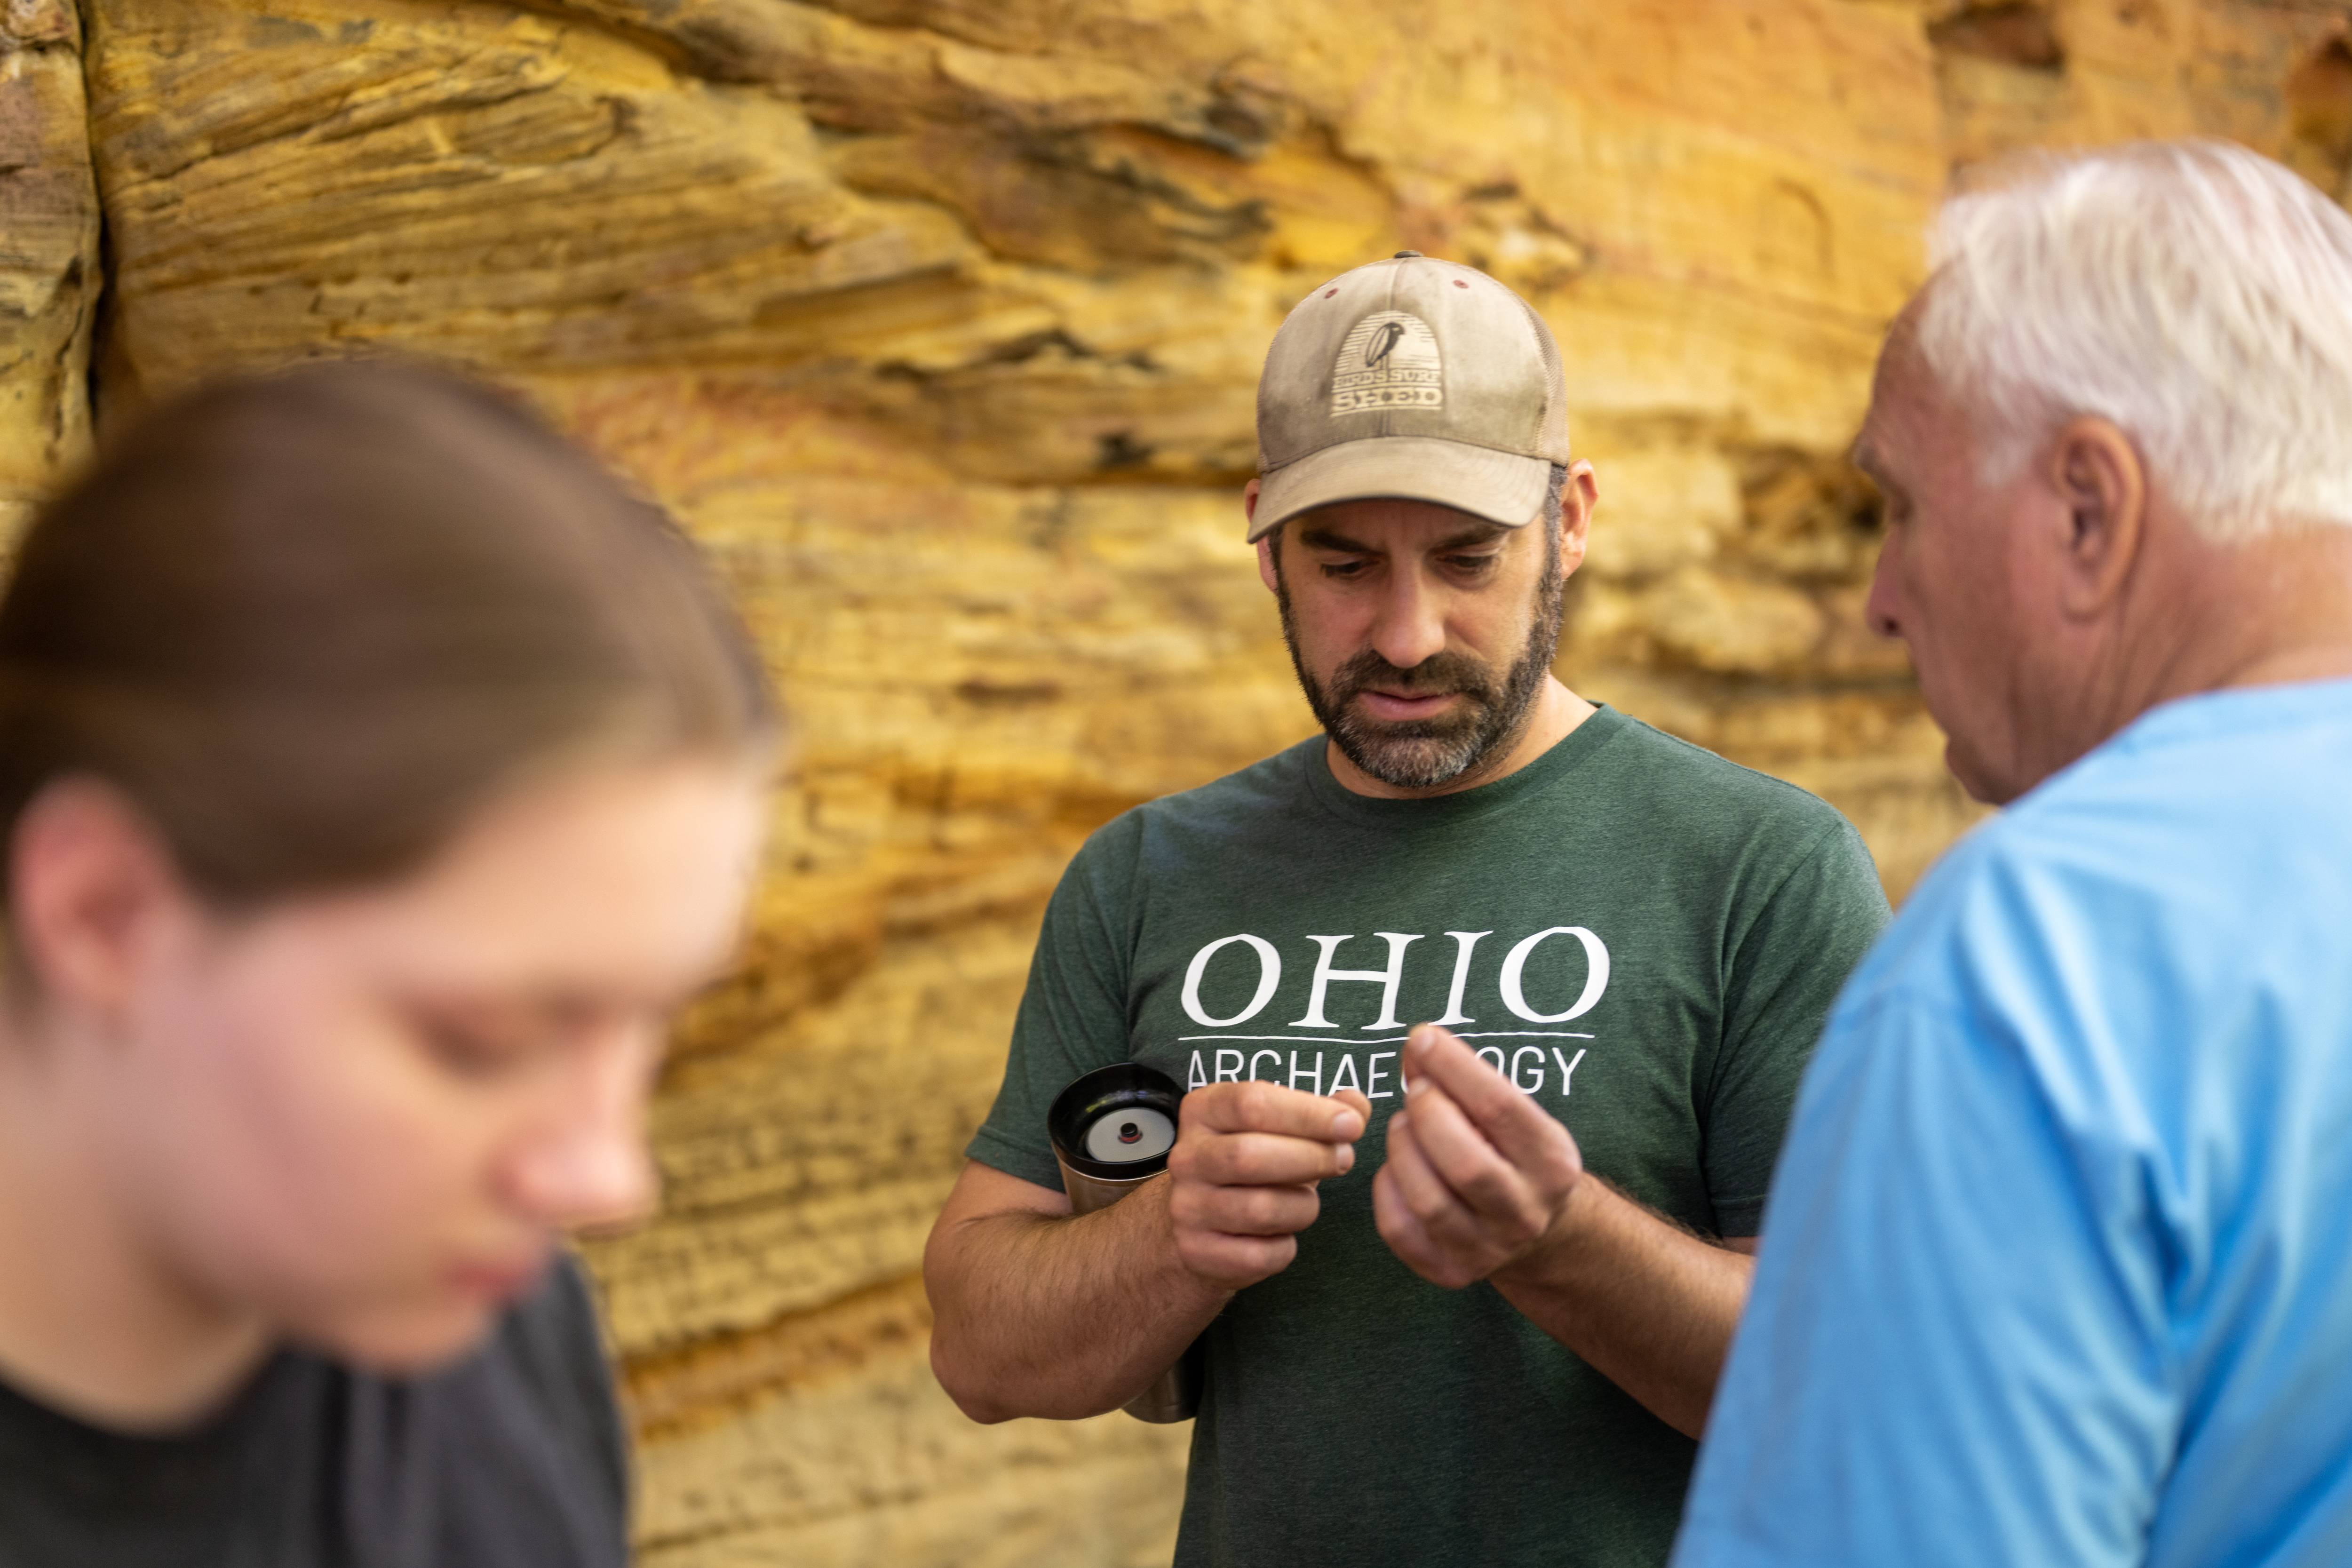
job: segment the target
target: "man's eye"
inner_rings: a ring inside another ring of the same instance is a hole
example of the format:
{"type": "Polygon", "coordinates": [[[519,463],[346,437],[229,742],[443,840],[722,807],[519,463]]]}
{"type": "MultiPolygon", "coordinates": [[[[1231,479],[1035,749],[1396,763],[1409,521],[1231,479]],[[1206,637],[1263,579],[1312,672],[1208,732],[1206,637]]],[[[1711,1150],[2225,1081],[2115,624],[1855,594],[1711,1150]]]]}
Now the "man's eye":
{"type": "Polygon", "coordinates": [[[1498,557],[1491,552],[1471,555],[1456,555],[1448,558],[1448,564],[1454,570],[1466,575],[1481,574],[1490,571],[1496,565],[1498,557]]]}
{"type": "Polygon", "coordinates": [[[1323,563],[1319,568],[1327,578],[1344,580],[1361,575],[1368,568],[1368,563],[1359,560],[1342,560],[1344,561],[1323,563]]]}

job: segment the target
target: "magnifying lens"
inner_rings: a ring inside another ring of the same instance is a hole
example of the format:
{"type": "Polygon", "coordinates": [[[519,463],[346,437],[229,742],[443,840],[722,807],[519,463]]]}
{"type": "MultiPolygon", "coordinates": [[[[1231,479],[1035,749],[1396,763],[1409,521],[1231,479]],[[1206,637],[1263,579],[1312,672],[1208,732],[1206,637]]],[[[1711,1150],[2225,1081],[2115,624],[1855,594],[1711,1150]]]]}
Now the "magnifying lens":
{"type": "MultiPolygon", "coordinates": [[[[1084,1215],[1109,1206],[1164,1172],[1176,1137],[1180,1089],[1173,1079],[1148,1066],[1128,1061],[1096,1069],[1068,1084],[1048,1110],[1047,1129],[1074,1214],[1084,1215]]],[[[1167,1423],[1191,1418],[1197,1410],[1201,1369],[1197,1344],[1150,1388],[1122,1408],[1146,1422],[1167,1423]]]]}

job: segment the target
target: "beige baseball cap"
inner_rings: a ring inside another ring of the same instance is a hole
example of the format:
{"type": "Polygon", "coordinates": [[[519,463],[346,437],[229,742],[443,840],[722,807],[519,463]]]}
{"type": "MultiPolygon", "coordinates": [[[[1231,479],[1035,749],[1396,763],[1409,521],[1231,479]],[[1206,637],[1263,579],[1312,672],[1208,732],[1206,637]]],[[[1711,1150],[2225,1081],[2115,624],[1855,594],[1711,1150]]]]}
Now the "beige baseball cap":
{"type": "Polygon", "coordinates": [[[1532,521],[1546,494],[1551,465],[1570,462],[1562,359],[1550,331],[1532,307],[1506,286],[1475,268],[1404,251],[1329,279],[1293,310],[1274,339],[1259,384],[1257,422],[1261,492],[1248,536],[1253,542],[1304,510],[1345,500],[1395,497],[1435,502],[1513,528],[1532,521]]]}

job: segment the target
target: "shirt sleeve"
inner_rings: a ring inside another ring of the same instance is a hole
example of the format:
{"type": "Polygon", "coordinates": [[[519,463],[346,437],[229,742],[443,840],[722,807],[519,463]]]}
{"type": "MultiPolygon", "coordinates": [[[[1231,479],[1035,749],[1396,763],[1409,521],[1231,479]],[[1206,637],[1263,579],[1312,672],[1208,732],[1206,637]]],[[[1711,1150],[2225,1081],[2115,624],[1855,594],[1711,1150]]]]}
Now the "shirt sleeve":
{"type": "Polygon", "coordinates": [[[1063,1184],[1046,1131],[1046,1112],[1062,1089],[1084,1072],[1129,1058],[1129,977],[1131,950],[1126,914],[1137,824],[1132,816],[1113,822],[1090,839],[1069,867],[1048,904],[1011,1040],[1005,1073],[992,1110],[966,1149],[967,1157],[1035,1184],[1060,1192],[1063,1184]]]}
{"type": "Polygon", "coordinates": [[[2148,1226],[2117,1195],[2151,1190],[2142,1157],[2063,1117],[2012,1029],[1899,994],[1841,1009],[1809,1075],[1778,1180],[1753,1290],[1713,1410],[1675,1567],[2004,1568],[2029,1563],[2097,1568],[2142,1563],[2158,1487],[2174,1447],[2178,1418],[2167,1375],[2164,1270],[2148,1226]]]}
{"type": "Polygon", "coordinates": [[[1720,1236],[1750,1237],[1759,1229],[1767,1192],[1805,1066],[1842,985],[1890,919],[1888,906],[1871,856],[1852,826],[1840,816],[1814,841],[1749,916],[1734,946],[1727,976],[1724,1032],[1706,1089],[1704,1171],[1720,1236]]]}

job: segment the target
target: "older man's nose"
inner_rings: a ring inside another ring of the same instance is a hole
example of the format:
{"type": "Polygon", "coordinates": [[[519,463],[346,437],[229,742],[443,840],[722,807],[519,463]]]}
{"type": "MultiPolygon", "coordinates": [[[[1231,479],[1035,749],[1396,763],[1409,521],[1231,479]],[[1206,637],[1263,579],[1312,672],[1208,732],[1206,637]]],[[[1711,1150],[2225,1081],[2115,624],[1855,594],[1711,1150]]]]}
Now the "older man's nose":
{"type": "Polygon", "coordinates": [[[1902,626],[1898,616],[1895,565],[1895,543],[1890,540],[1881,550],[1864,606],[1864,619],[1869,628],[1879,637],[1893,638],[1902,637],[1902,626]]]}

